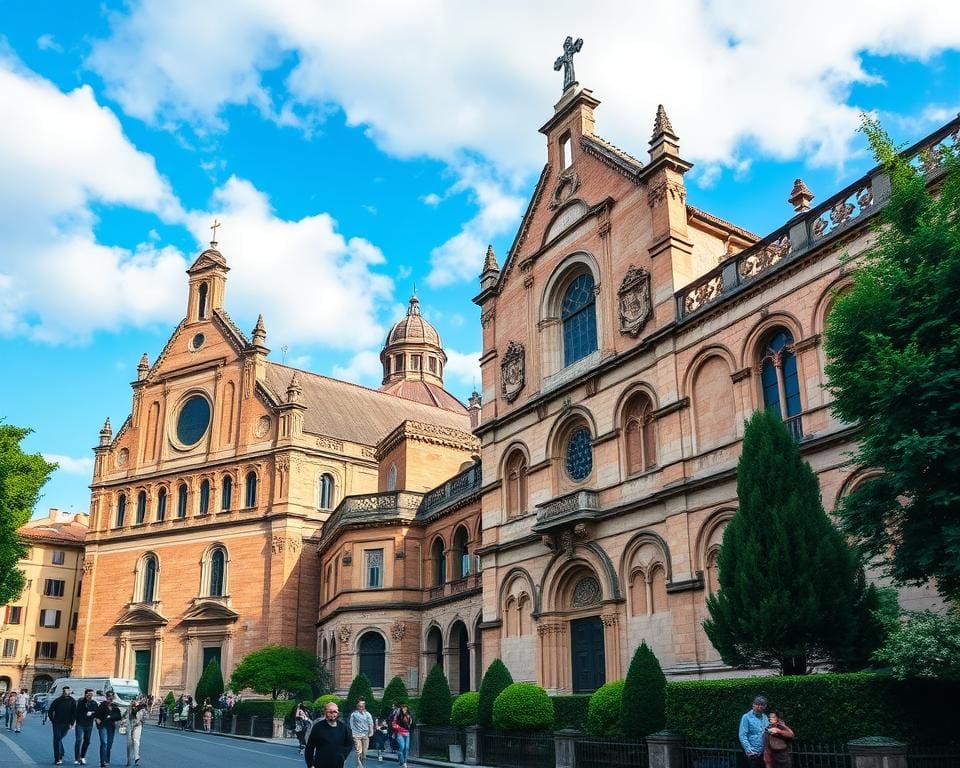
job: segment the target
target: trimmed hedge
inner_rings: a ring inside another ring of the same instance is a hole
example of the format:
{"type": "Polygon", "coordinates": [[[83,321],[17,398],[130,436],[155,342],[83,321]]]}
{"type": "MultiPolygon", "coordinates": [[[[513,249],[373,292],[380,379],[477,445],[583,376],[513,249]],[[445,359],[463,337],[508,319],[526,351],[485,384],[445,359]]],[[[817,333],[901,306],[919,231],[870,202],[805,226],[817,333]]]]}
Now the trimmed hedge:
{"type": "Polygon", "coordinates": [[[625,684],[625,680],[617,680],[605,684],[595,691],[590,698],[586,724],[587,733],[594,736],[607,737],[617,737],[622,736],[621,723],[621,713],[623,693],[625,684]]]}
{"type": "Polygon", "coordinates": [[[236,704],[230,713],[235,716],[250,716],[280,718],[284,718],[295,709],[296,702],[292,700],[245,700],[236,704]]]}
{"type": "Polygon", "coordinates": [[[583,730],[587,721],[589,704],[591,696],[587,694],[575,694],[573,695],[560,695],[551,697],[554,705],[555,718],[554,725],[555,729],[573,728],[583,730]]]}
{"type": "Polygon", "coordinates": [[[496,658],[490,664],[483,677],[479,690],[478,723],[481,727],[488,728],[492,725],[493,720],[492,716],[494,703],[499,694],[514,682],[509,671],[500,658],[496,658]]]}
{"type": "Polygon", "coordinates": [[[456,726],[461,726],[476,725],[479,700],[479,692],[464,692],[454,699],[451,712],[450,724],[456,726]]]}
{"type": "Polygon", "coordinates": [[[753,697],[762,692],[768,699],[770,711],[778,711],[795,732],[799,741],[840,743],[867,736],[886,736],[921,745],[957,744],[954,728],[945,728],[943,719],[933,714],[954,711],[960,696],[960,684],[933,680],[898,681],[890,676],[870,673],[820,674],[789,677],[762,677],[668,683],[666,691],[666,729],[682,733],[694,745],[728,745],[736,740],[740,717],[749,710],[753,697]]]}
{"type": "Polygon", "coordinates": [[[493,725],[497,730],[506,731],[522,730],[531,731],[551,730],[554,720],[554,712],[553,703],[542,687],[529,683],[513,683],[503,690],[494,701],[493,710],[493,725]]]}

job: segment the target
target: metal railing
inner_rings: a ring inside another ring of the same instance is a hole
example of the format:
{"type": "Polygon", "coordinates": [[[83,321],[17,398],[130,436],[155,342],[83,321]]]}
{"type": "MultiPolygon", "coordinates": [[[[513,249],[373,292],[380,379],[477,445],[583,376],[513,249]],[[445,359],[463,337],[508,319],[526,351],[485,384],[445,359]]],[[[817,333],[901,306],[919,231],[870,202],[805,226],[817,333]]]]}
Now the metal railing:
{"type": "Polygon", "coordinates": [[[800,442],[804,436],[801,415],[796,415],[785,420],[785,424],[795,442],[800,442]]]}
{"type": "Polygon", "coordinates": [[[538,522],[549,520],[573,513],[584,512],[595,512],[600,509],[598,492],[591,490],[579,490],[556,498],[537,506],[537,516],[538,522]]]}
{"type": "Polygon", "coordinates": [[[576,768],[648,768],[649,764],[648,746],[645,740],[608,739],[593,737],[586,737],[575,740],[576,768]]]}
{"type": "Polygon", "coordinates": [[[514,768],[554,768],[556,764],[554,737],[552,733],[509,733],[485,732],[480,734],[480,743],[481,761],[484,765],[514,768]]]}
{"type": "Polygon", "coordinates": [[[419,747],[420,757],[445,761],[449,760],[449,745],[458,745],[465,751],[465,736],[462,728],[454,727],[430,726],[421,726],[419,730],[419,747]]]}
{"type": "Polygon", "coordinates": [[[456,475],[437,488],[430,491],[423,497],[417,514],[418,518],[426,517],[434,514],[449,505],[479,490],[482,480],[481,465],[475,462],[472,466],[456,475]]]}

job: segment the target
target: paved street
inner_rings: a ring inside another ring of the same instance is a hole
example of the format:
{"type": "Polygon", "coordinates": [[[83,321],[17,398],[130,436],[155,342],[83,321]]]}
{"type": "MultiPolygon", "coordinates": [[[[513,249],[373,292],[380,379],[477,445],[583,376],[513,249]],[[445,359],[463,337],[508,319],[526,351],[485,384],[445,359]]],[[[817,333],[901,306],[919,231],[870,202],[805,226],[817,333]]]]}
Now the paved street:
{"type": "MultiPolygon", "coordinates": [[[[141,766],[171,768],[259,768],[269,765],[278,768],[304,766],[295,745],[266,743],[164,729],[149,724],[143,734],[141,748],[141,766]]],[[[53,764],[51,725],[42,725],[38,715],[29,715],[20,734],[0,728],[0,768],[15,768],[38,765],[45,766],[53,764]]],[[[111,765],[117,767],[126,765],[126,737],[117,736],[111,758],[111,765]]],[[[94,731],[87,757],[87,765],[93,768],[99,767],[97,735],[94,731]]],[[[74,734],[72,730],[64,740],[66,755],[64,766],[73,766],[74,734]]],[[[355,758],[352,754],[346,764],[350,768],[355,768],[355,758]]],[[[391,761],[379,765],[396,765],[391,761]]]]}

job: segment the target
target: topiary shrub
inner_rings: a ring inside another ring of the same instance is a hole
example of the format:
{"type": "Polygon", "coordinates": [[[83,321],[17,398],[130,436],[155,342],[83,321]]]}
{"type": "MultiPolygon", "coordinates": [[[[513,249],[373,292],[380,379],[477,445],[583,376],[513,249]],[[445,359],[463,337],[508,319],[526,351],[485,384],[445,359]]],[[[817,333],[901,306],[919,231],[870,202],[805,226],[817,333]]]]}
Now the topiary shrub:
{"type": "Polygon", "coordinates": [[[356,709],[356,703],[361,699],[366,701],[370,710],[377,711],[373,708],[374,700],[372,688],[369,680],[364,673],[360,673],[353,680],[347,694],[346,700],[345,711],[340,712],[345,718],[356,709]]]}
{"type": "Polygon", "coordinates": [[[553,703],[543,688],[530,683],[513,683],[503,690],[494,701],[493,712],[493,725],[497,730],[506,731],[522,730],[527,731],[539,731],[552,729],[554,719],[554,710],[553,703]]]}
{"type": "Polygon", "coordinates": [[[622,736],[620,723],[622,700],[625,681],[620,680],[607,683],[595,691],[590,698],[587,715],[586,732],[591,735],[605,737],[613,737],[622,736]]]}
{"type": "Polygon", "coordinates": [[[500,693],[514,682],[509,671],[500,659],[495,658],[484,674],[479,690],[478,713],[478,723],[481,727],[488,728],[493,724],[492,714],[494,702],[500,693]]]}
{"type": "Polygon", "coordinates": [[[400,677],[393,677],[384,690],[384,694],[380,711],[380,716],[386,718],[390,712],[393,704],[398,703],[409,702],[409,694],[405,685],[400,677]]]}
{"type": "Polygon", "coordinates": [[[666,723],[665,708],[666,679],[657,658],[644,641],[637,649],[632,659],[624,685],[622,697],[620,729],[625,737],[639,739],[664,729],[666,723]]]}
{"type": "Polygon", "coordinates": [[[568,728],[583,730],[586,723],[590,698],[589,694],[568,695],[552,696],[555,714],[554,728],[558,730],[568,728]]]}
{"type": "Polygon", "coordinates": [[[445,726],[450,724],[450,719],[452,707],[452,699],[448,683],[440,665],[436,664],[430,670],[422,688],[418,716],[419,721],[425,725],[445,726]]]}
{"type": "Polygon", "coordinates": [[[172,713],[176,706],[176,698],[171,690],[169,691],[166,696],[163,700],[162,706],[166,709],[168,713],[172,713]]]}
{"type": "Polygon", "coordinates": [[[345,705],[342,699],[333,694],[325,694],[314,700],[311,706],[312,714],[314,718],[321,717],[325,707],[328,703],[333,702],[337,704],[339,709],[345,708],[345,705]]]}
{"type": "Polygon", "coordinates": [[[196,686],[195,693],[195,699],[201,707],[208,701],[212,705],[216,705],[220,696],[224,691],[224,682],[218,660],[215,658],[211,658],[196,686]]]}
{"type": "Polygon", "coordinates": [[[461,694],[453,701],[450,722],[451,725],[460,726],[477,725],[477,713],[479,701],[479,692],[466,692],[461,694]]]}

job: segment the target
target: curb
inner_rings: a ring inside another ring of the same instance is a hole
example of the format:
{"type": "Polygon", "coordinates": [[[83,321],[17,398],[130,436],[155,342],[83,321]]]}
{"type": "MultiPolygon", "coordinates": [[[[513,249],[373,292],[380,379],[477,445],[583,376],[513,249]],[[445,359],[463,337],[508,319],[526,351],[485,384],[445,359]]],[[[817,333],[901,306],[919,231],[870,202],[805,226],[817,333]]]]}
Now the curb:
{"type": "MultiPolygon", "coordinates": [[[[183,733],[189,733],[210,736],[214,736],[239,740],[273,744],[283,746],[299,747],[296,739],[277,739],[219,732],[215,731],[206,732],[201,730],[193,730],[185,729],[183,733]]],[[[180,732],[180,728],[168,727],[162,727],[155,723],[148,724],[157,730],[175,733],[180,732]]]]}

